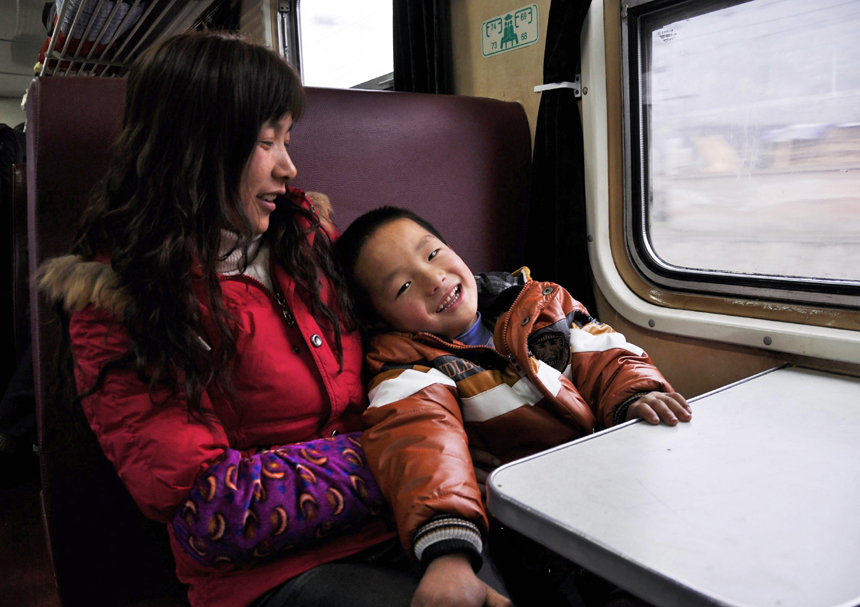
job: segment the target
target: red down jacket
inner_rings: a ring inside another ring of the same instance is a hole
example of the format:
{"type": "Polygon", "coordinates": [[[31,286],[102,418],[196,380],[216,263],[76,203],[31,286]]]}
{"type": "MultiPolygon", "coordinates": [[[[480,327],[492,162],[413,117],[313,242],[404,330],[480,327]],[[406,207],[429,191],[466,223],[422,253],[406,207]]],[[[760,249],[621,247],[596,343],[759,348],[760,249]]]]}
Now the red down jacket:
{"type": "MultiPolygon", "coordinates": [[[[288,321],[273,292],[257,281],[245,276],[222,277],[223,303],[236,319],[237,357],[232,378],[236,397],[204,393],[203,405],[213,412],[219,424],[212,430],[189,420],[184,406],[176,398],[154,406],[146,387],[132,371],[109,372],[101,389],[83,401],[84,411],[107,457],[146,516],[168,524],[179,579],[190,585],[189,598],[193,607],[245,606],[273,587],[317,565],[353,554],[393,536],[380,516],[381,498],[358,448],[347,457],[353,470],[327,472],[320,466],[298,465],[299,443],[361,430],[361,414],[368,404],[361,380],[362,351],[358,334],[343,335],[344,359],[342,372],[332,347],[334,335],[316,322],[286,271],[272,264],[272,279],[279,287],[295,322],[288,321]],[[183,505],[207,490],[211,482],[212,492],[205,497],[223,501],[226,509],[239,494],[248,512],[239,523],[241,533],[250,530],[259,550],[236,557],[240,548],[197,544],[216,564],[204,565],[177,538],[183,505]],[[284,521],[254,514],[262,499],[284,501],[282,510],[308,513],[319,525],[315,536],[302,545],[273,537],[284,532],[284,521]],[[290,505],[304,495],[302,488],[311,482],[324,493],[329,482],[341,493],[350,484],[356,494],[345,496],[347,504],[359,505],[344,513],[343,502],[320,500],[290,505]],[[277,556],[267,554],[273,546],[281,550],[277,556]],[[217,549],[230,553],[218,561],[217,549]],[[231,489],[229,495],[220,490],[224,484],[231,489]]],[[[92,386],[103,364],[127,351],[127,339],[118,320],[124,295],[110,288],[111,266],[71,256],[54,260],[43,284],[53,297],[65,299],[72,313],[70,331],[79,390],[92,386]]],[[[323,460],[320,449],[306,449],[303,455],[316,464],[323,460]]]]}

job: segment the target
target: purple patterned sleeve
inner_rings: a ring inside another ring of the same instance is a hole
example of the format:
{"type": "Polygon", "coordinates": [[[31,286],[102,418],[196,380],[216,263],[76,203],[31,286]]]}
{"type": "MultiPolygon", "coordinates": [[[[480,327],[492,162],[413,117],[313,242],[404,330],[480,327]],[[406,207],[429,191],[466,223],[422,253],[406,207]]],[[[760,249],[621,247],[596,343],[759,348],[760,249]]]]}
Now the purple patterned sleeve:
{"type": "Polygon", "coordinates": [[[202,474],[171,523],[177,542],[198,562],[206,566],[240,562],[263,557],[288,549],[301,547],[352,528],[357,529],[379,518],[383,507],[383,497],[370,472],[360,444],[360,432],[274,448],[246,457],[232,449],[202,474]]]}

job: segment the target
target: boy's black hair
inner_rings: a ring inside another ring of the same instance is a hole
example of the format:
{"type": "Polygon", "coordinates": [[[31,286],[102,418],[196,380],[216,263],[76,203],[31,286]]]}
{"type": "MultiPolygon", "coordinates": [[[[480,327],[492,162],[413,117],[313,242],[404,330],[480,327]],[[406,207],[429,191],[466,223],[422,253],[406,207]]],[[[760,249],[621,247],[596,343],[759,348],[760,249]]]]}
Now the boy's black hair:
{"type": "Polygon", "coordinates": [[[411,220],[447,245],[446,240],[433,225],[410,210],[392,206],[384,206],[365,213],[353,221],[336,242],[335,253],[341,267],[352,297],[354,309],[360,327],[366,336],[384,322],[372,307],[369,294],[356,280],[355,267],[358,258],[367,241],[381,228],[389,223],[401,219],[411,220]]]}

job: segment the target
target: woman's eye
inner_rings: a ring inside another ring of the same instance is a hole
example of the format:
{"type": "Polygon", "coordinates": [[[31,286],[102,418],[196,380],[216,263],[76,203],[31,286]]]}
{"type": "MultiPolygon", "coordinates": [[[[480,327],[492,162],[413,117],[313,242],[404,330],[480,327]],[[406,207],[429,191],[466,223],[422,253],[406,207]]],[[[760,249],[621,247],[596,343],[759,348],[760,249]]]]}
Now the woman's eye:
{"type": "Polygon", "coordinates": [[[259,142],[260,144],[261,145],[267,148],[273,147],[274,143],[273,141],[264,140],[259,142]]]}
{"type": "Polygon", "coordinates": [[[429,254],[428,261],[433,259],[438,253],[440,250],[441,249],[436,249],[430,255],[429,254]]]}
{"type": "Polygon", "coordinates": [[[398,292],[396,296],[396,298],[406,291],[407,288],[411,285],[411,281],[408,281],[402,285],[398,292]]]}

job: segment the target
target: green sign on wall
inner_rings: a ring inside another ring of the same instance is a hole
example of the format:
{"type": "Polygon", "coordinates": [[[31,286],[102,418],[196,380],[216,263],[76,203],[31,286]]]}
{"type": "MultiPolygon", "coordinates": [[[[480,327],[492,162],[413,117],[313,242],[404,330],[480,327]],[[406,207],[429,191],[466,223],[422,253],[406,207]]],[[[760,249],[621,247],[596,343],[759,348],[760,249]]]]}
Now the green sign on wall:
{"type": "Polygon", "coordinates": [[[539,29],[538,8],[537,4],[532,4],[498,16],[484,22],[481,26],[482,55],[486,57],[528,46],[537,42],[539,38],[539,29]]]}

